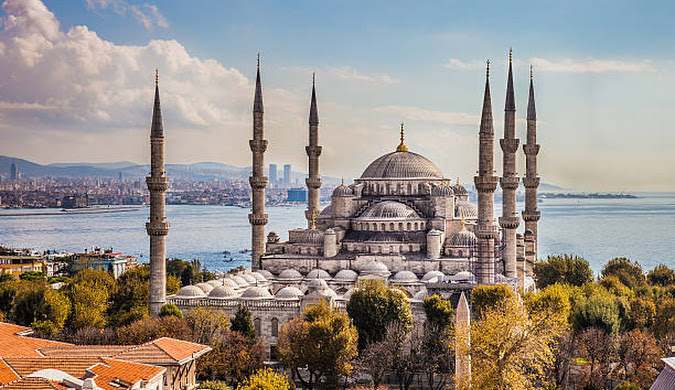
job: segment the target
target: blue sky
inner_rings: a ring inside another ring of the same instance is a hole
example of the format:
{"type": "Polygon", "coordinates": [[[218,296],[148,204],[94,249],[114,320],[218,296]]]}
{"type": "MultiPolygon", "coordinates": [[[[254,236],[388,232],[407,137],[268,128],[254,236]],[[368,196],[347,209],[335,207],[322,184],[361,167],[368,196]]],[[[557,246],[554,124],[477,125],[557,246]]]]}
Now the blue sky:
{"type": "Polygon", "coordinates": [[[0,153],[42,161],[147,161],[146,145],[152,97],[152,70],[159,67],[169,162],[221,161],[243,166],[249,163],[250,111],[256,52],[262,52],[267,134],[271,144],[266,161],[304,168],[311,71],[316,71],[323,147],[322,172],[332,176],[356,177],[376,157],[396,148],[398,123],[405,120],[408,146],[434,161],[448,177],[470,182],[476,168],[476,143],[486,57],[493,61],[491,82],[497,139],[501,134],[508,47],[513,47],[519,137],[523,139],[529,63],[534,63],[540,138],[540,173],[544,181],[573,188],[607,190],[674,190],[675,97],[673,5],[653,2],[507,2],[197,1],[70,0],[66,1],[8,0],[4,5],[0,60],[7,82],[0,85],[0,153]]]}

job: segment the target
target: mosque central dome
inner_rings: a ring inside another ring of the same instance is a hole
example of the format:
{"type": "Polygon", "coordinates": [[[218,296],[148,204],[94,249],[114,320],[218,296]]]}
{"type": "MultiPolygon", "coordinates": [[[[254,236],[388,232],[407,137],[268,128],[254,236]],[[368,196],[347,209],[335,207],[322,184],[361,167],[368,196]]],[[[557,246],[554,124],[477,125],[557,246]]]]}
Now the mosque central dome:
{"type": "Polygon", "coordinates": [[[408,205],[393,201],[385,201],[374,204],[363,212],[359,219],[419,219],[420,217],[418,213],[408,205]]]}
{"type": "Polygon", "coordinates": [[[399,178],[414,179],[443,179],[443,175],[439,168],[429,160],[423,156],[412,152],[404,151],[396,151],[384,155],[372,162],[365,170],[360,178],[363,179],[395,179],[399,178]]]}

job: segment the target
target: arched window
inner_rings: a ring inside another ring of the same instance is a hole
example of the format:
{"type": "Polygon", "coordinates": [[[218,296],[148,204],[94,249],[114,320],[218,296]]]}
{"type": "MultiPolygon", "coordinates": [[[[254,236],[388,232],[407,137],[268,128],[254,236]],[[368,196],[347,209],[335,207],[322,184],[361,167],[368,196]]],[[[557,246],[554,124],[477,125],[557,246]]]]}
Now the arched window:
{"type": "Polygon", "coordinates": [[[407,193],[408,195],[412,195],[412,184],[410,183],[408,183],[407,188],[407,193]]]}
{"type": "Polygon", "coordinates": [[[418,230],[418,224],[416,221],[413,226],[414,226],[414,230],[418,230]]]}
{"type": "Polygon", "coordinates": [[[407,230],[411,230],[411,224],[409,221],[407,224],[407,230]]]}
{"type": "Polygon", "coordinates": [[[278,335],[279,329],[279,321],[277,318],[273,318],[271,321],[271,335],[275,337],[279,336],[278,335]]]}
{"type": "Polygon", "coordinates": [[[398,226],[399,231],[402,231],[403,229],[403,223],[399,223],[398,226]]]}
{"type": "Polygon", "coordinates": [[[394,229],[394,223],[390,223],[389,229],[391,230],[389,231],[394,231],[395,227],[394,229]]]}
{"type": "Polygon", "coordinates": [[[409,252],[413,252],[413,246],[411,245],[409,245],[409,252]]]}
{"type": "Polygon", "coordinates": [[[377,229],[377,225],[375,222],[373,225],[373,230],[375,231],[379,230],[377,229]]]}
{"type": "Polygon", "coordinates": [[[384,231],[386,230],[386,225],[387,224],[383,223],[381,225],[381,230],[384,231]]]}
{"type": "Polygon", "coordinates": [[[261,334],[261,319],[259,318],[255,318],[253,322],[254,322],[254,327],[259,337],[261,334]]]}

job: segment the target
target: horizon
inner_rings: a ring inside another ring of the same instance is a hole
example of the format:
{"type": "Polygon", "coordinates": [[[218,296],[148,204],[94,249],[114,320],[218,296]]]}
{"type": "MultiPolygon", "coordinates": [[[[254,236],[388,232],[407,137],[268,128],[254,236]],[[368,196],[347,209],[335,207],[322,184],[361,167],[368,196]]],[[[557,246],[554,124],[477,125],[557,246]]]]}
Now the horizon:
{"type": "MultiPolygon", "coordinates": [[[[501,137],[508,49],[513,46],[518,136],[523,144],[529,63],[533,63],[539,123],[540,175],[545,182],[583,191],[675,192],[674,132],[662,131],[673,121],[671,84],[675,84],[675,66],[669,50],[667,11],[627,3],[595,4],[582,9],[577,2],[555,5],[493,4],[489,7],[423,4],[410,8],[401,3],[369,3],[352,12],[355,4],[211,2],[187,9],[179,1],[149,2],[86,0],[75,2],[13,0],[3,2],[0,61],[7,82],[0,86],[0,154],[10,154],[42,164],[71,162],[74,155],[91,163],[129,161],[140,165],[149,163],[148,140],[155,68],[159,68],[161,101],[167,138],[167,164],[186,164],[210,161],[243,167],[250,165],[249,140],[256,54],[261,51],[266,127],[270,144],[266,163],[290,163],[300,172],[306,171],[307,120],[312,70],[317,72],[322,175],[330,177],[358,177],[369,163],[398,145],[398,123],[406,122],[406,145],[433,161],[446,176],[470,183],[477,166],[478,121],[485,77],[485,58],[492,58],[491,81],[496,140],[501,137]],[[576,18],[568,27],[565,15],[576,18]]],[[[518,151],[518,174],[524,174],[524,154],[518,151]]],[[[497,146],[495,170],[501,171],[501,152],[497,146]]]]}

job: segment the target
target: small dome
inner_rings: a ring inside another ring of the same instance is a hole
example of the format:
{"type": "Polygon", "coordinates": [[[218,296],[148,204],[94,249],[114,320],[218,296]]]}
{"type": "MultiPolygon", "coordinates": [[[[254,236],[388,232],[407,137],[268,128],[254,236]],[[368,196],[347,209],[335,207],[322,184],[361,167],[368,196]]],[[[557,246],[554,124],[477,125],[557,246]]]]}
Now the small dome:
{"type": "Polygon", "coordinates": [[[450,186],[443,184],[432,187],[431,196],[444,196],[448,197],[454,195],[453,190],[450,186]]]}
{"type": "Polygon", "coordinates": [[[336,233],[334,229],[330,228],[329,228],[325,230],[324,235],[335,235],[336,233]]]}
{"type": "Polygon", "coordinates": [[[328,205],[320,212],[318,217],[331,217],[332,215],[332,205],[328,205]]]}
{"type": "Polygon", "coordinates": [[[427,179],[444,179],[441,171],[429,160],[423,156],[415,153],[402,151],[398,151],[386,154],[373,161],[366,169],[361,176],[361,179],[404,178],[427,179]]]}
{"type": "Polygon", "coordinates": [[[405,270],[404,270],[397,272],[391,280],[394,282],[401,283],[411,283],[418,282],[418,278],[417,277],[413,272],[405,270]]]}
{"type": "Polygon", "coordinates": [[[212,291],[214,287],[210,284],[206,282],[200,282],[202,283],[197,283],[195,286],[199,288],[206,294],[210,293],[211,289],[212,291]]]}
{"type": "Polygon", "coordinates": [[[258,271],[255,271],[250,273],[250,275],[255,278],[257,282],[267,282],[267,278],[262,274],[258,271]]]}
{"type": "Polygon", "coordinates": [[[468,201],[458,201],[455,205],[455,215],[459,217],[464,215],[464,218],[472,219],[476,219],[478,215],[478,211],[476,205],[468,201]]]}
{"type": "Polygon", "coordinates": [[[333,279],[333,281],[340,282],[355,282],[358,278],[358,274],[354,271],[350,269],[343,269],[338,272],[333,279]]]}
{"type": "Polygon", "coordinates": [[[440,271],[434,270],[435,271],[430,271],[425,274],[422,279],[422,282],[432,283],[436,282],[441,281],[445,278],[445,274],[444,273],[440,271]]]}
{"type": "Polygon", "coordinates": [[[248,273],[242,273],[238,275],[240,276],[250,284],[254,284],[258,281],[257,280],[255,277],[248,273]]]}
{"type": "Polygon", "coordinates": [[[297,289],[299,288],[288,286],[290,287],[285,287],[281,289],[276,293],[275,298],[283,300],[295,300],[304,295],[301,290],[297,289]]]}
{"type": "Polygon", "coordinates": [[[332,194],[333,197],[338,197],[351,196],[355,193],[354,192],[349,186],[345,186],[344,183],[339,186],[335,188],[332,194]]]}
{"type": "Polygon", "coordinates": [[[209,293],[208,297],[211,298],[219,299],[230,298],[236,297],[237,294],[235,290],[230,286],[221,285],[221,286],[216,287],[209,293]]]}
{"type": "Polygon", "coordinates": [[[373,260],[367,264],[362,268],[360,273],[362,276],[369,275],[375,275],[382,276],[386,277],[390,275],[388,267],[383,263],[377,260],[373,260]]]}
{"type": "Polygon", "coordinates": [[[264,269],[258,270],[255,272],[263,276],[268,280],[274,279],[274,276],[270,271],[264,269]]]}
{"type": "Polygon", "coordinates": [[[323,245],[323,234],[320,230],[316,229],[308,229],[301,233],[300,237],[297,242],[300,244],[317,245],[323,245]]]}
{"type": "Polygon", "coordinates": [[[461,271],[451,277],[451,280],[456,281],[473,281],[475,278],[473,274],[471,272],[467,271],[461,271]]]}
{"type": "Polygon", "coordinates": [[[271,294],[267,288],[254,286],[245,290],[241,296],[242,299],[251,300],[266,299],[273,298],[272,294],[271,294]]]}
{"type": "Polygon", "coordinates": [[[415,294],[413,299],[422,301],[423,300],[427,297],[427,292],[424,288],[423,290],[421,290],[415,294]]]}
{"type": "Polygon", "coordinates": [[[226,275],[221,271],[217,270],[213,272],[213,276],[214,275],[216,279],[221,279],[226,275]]]}
{"type": "Polygon", "coordinates": [[[240,287],[232,278],[223,278],[221,281],[224,286],[228,286],[233,288],[236,289],[240,287]]]}
{"type": "Polygon", "coordinates": [[[204,291],[198,287],[190,285],[191,286],[186,286],[181,288],[176,295],[176,298],[190,299],[199,298],[203,298],[207,296],[204,291]]]}
{"type": "Polygon", "coordinates": [[[394,201],[382,201],[374,204],[364,211],[358,218],[359,219],[419,219],[420,217],[418,213],[406,204],[394,201]]]}
{"type": "Polygon", "coordinates": [[[455,195],[459,196],[463,196],[468,195],[468,192],[465,187],[458,183],[452,187],[452,189],[455,195]]]}
{"type": "Polygon", "coordinates": [[[284,270],[278,275],[277,280],[284,281],[291,281],[298,280],[298,281],[302,279],[302,276],[297,270],[288,268],[284,270]]]}
{"type": "Polygon", "coordinates": [[[313,279],[309,282],[308,287],[309,292],[310,291],[319,290],[324,290],[329,288],[325,280],[321,279],[313,279]]]}
{"type": "Polygon", "coordinates": [[[305,277],[307,279],[331,279],[331,278],[330,274],[326,271],[322,269],[314,269],[309,272],[305,277]]]}
{"type": "Polygon", "coordinates": [[[469,247],[469,248],[477,246],[477,239],[476,235],[472,232],[467,230],[461,230],[452,235],[449,243],[451,247],[469,247]]]}
{"type": "Polygon", "coordinates": [[[207,283],[214,287],[215,288],[223,285],[223,284],[222,280],[214,279],[209,281],[205,283],[207,283]]]}
{"type": "Polygon", "coordinates": [[[429,236],[440,236],[444,233],[441,231],[436,229],[432,229],[426,234],[429,236]]]}
{"type": "Polygon", "coordinates": [[[238,275],[234,276],[233,275],[232,280],[240,287],[245,287],[249,286],[249,284],[246,279],[238,275]]]}

